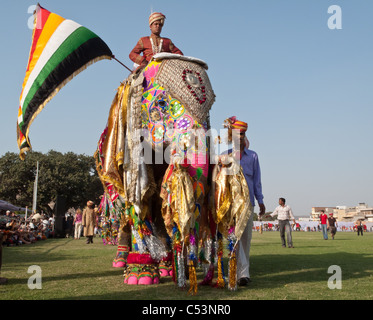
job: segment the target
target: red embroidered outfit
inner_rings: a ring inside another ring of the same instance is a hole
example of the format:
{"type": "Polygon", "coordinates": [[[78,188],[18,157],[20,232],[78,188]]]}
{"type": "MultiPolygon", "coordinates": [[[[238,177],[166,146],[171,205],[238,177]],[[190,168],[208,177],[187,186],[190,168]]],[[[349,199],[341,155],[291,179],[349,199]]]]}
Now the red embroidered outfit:
{"type": "Polygon", "coordinates": [[[162,52],[166,52],[183,55],[183,54],[173,43],[170,39],[157,36],[153,35],[146,37],[139,38],[140,39],[134,48],[129,55],[129,58],[135,63],[139,65],[145,62],[150,62],[151,58],[156,54],[162,52]]]}

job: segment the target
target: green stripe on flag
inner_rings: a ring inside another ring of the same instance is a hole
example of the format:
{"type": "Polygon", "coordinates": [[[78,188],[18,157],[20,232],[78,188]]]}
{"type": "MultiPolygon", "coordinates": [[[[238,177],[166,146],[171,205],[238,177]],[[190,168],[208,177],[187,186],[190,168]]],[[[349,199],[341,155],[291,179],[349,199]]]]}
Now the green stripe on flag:
{"type": "MultiPolygon", "coordinates": [[[[42,85],[51,72],[68,56],[77,49],[84,43],[89,40],[98,36],[94,33],[88,29],[82,26],[73,32],[61,45],[55,52],[44,66],[32,85],[22,107],[23,114],[24,114],[30,102],[35,94],[39,89],[42,85]]],[[[19,125],[22,126],[23,122],[19,125]]]]}

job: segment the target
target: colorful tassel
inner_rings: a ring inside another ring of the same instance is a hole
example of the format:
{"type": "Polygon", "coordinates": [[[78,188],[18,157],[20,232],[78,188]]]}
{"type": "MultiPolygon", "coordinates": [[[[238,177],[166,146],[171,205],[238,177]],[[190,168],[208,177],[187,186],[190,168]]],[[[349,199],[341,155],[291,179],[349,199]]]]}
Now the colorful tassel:
{"type": "Polygon", "coordinates": [[[197,294],[197,282],[196,269],[192,260],[191,262],[190,260],[189,265],[189,276],[190,288],[188,292],[188,294],[195,295],[197,294]]]}
{"type": "Polygon", "coordinates": [[[224,288],[225,286],[224,268],[223,263],[223,246],[222,239],[221,235],[218,239],[217,261],[218,263],[218,275],[217,282],[215,286],[218,288],[224,288]]]}
{"type": "Polygon", "coordinates": [[[234,250],[231,254],[229,261],[229,274],[228,289],[231,291],[236,291],[237,289],[237,266],[236,251],[234,250]]]}
{"type": "Polygon", "coordinates": [[[185,288],[186,284],[185,268],[184,261],[184,257],[182,252],[178,252],[177,260],[178,270],[178,279],[177,277],[178,287],[181,288],[185,288]]]}

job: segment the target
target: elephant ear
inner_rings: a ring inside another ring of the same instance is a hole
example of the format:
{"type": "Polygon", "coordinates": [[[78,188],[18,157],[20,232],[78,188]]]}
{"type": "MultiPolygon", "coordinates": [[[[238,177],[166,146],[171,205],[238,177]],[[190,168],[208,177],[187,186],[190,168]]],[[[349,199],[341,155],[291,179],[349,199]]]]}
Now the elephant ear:
{"type": "Polygon", "coordinates": [[[215,101],[215,96],[208,76],[204,65],[193,60],[190,60],[177,56],[173,58],[171,57],[163,60],[153,81],[163,87],[167,93],[182,103],[191,114],[199,123],[203,123],[208,118],[210,109],[215,101]]]}

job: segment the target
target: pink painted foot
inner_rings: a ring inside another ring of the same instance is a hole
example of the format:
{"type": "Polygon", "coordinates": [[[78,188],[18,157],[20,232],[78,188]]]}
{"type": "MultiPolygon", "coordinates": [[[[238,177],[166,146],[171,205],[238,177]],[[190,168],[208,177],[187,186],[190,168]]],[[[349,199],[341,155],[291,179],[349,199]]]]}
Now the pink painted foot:
{"type": "Polygon", "coordinates": [[[153,284],[153,279],[150,277],[142,277],[138,280],[138,284],[141,285],[149,285],[153,284]]]}
{"type": "Polygon", "coordinates": [[[168,270],[164,269],[160,269],[159,272],[160,272],[160,276],[162,277],[166,277],[170,275],[168,270]]]}
{"type": "Polygon", "coordinates": [[[118,261],[118,262],[113,261],[113,267],[116,268],[124,268],[126,267],[126,263],[122,261],[118,261]]]}
{"type": "Polygon", "coordinates": [[[132,276],[128,278],[127,283],[129,285],[135,285],[139,284],[138,281],[137,277],[136,276],[132,276]]]}

